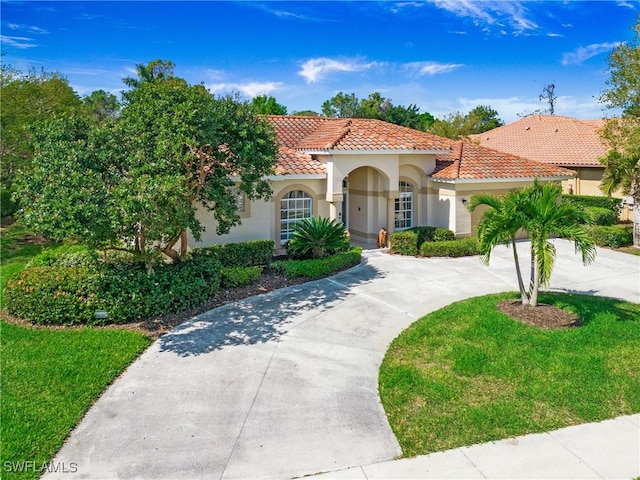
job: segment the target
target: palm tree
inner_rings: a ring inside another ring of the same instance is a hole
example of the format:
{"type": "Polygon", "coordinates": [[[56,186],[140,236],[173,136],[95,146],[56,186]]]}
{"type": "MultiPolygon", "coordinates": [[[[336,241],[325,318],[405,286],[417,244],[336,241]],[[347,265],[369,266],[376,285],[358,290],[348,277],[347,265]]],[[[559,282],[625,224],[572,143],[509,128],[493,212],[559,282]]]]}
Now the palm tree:
{"type": "Polygon", "coordinates": [[[501,198],[485,195],[472,197],[469,208],[473,210],[483,204],[490,208],[483,213],[482,219],[478,227],[478,239],[484,262],[488,263],[492,249],[501,242],[512,246],[522,304],[537,307],[539,288],[548,286],[556,257],[556,250],[550,238],[557,236],[574,242],[576,252],[580,251],[584,265],[593,262],[596,253],[595,244],[580,222],[584,220],[584,213],[580,207],[563,199],[561,186],[551,183],[541,184],[536,180],[532,186],[513,190],[501,198]],[[531,244],[530,277],[528,287],[524,285],[516,247],[516,235],[521,229],[527,233],[531,244]]]}

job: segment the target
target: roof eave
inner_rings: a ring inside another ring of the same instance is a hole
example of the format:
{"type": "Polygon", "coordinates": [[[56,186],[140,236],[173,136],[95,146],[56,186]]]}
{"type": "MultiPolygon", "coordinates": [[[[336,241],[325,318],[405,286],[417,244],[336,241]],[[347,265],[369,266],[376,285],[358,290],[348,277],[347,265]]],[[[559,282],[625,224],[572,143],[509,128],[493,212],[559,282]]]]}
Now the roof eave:
{"type": "Polygon", "coordinates": [[[358,150],[326,149],[295,149],[298,151],[313,155],[329,155],[333,154],[348,155],[360,155],[367,154],[365,155],[386,154],[422,154],[437,155],[450,153],[450,150],[446,149],[417,149],[413,150],[403,149],[376,149],[366,150],[364,149],[358,150]]]}
{"type": "Polygon", "coordinates": [[[474,184],[475,183],[497,183],[520,182],[533,182],[534,180],[553,181],[557,181],[573,179],[575,175],[568,175],[564,175],[539,177],[502,177],[498,178],[494,177],[490,177],[475,179],[447,178],[429,177],[429,179],[435,182],[446,183],[474,184]]]}

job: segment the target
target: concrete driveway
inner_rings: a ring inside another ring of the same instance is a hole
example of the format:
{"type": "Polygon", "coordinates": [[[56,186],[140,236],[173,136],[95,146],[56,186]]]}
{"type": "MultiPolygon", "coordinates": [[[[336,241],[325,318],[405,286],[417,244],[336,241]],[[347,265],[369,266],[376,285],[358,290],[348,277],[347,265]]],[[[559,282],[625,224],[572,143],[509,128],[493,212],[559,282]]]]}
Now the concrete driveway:
{"type": "MultiPolygon", "coordinates": [[[[392,256],[377,250],[365,252],[363,264],[333,277],[284,289],[218,308],[190,320],[155,342],[101,397],[72,434],[54,461],[77,465],[76,473],[60,473],[59,478],[291,478],[391,460],[402,453],[388,424],[377,394],[377,371],[391,340],[416,319],[451,302],[477,295],[517,289],[510,250],[502,246],[494,251],[490,267],[484,266],[478,257],[455,259],[421,259],[392,256]]],[[[584,267],[569,242],[557,241],[558,257],[551,283],[552,289],[622,298],[640,302],[640,257],[599,249],[595,264],[584,267]]],[[[525,262],[529,244],[519,244],[525,262]]]]}

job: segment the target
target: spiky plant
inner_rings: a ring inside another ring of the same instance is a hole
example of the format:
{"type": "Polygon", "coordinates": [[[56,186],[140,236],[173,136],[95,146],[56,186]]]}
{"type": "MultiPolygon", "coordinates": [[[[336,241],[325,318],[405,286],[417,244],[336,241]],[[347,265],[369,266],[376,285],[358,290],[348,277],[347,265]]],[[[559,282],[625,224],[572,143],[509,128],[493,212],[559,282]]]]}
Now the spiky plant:
{"type": "Polygon", "coordinates": [[[329,254],[348,249],[349,245],[349,241],[344,224],[335,220],[324,217],[311,217],[302,220],[295,224],[292,235],[287,247],[288,252],[293,255],[304,257],[322,258],[329,254]]]}

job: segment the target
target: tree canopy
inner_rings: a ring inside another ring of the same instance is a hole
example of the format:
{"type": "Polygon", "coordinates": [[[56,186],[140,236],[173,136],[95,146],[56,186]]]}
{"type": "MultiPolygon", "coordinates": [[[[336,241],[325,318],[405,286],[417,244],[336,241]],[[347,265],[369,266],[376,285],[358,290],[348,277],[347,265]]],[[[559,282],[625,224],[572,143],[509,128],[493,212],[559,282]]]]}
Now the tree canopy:
{"type": "Polygon", "coordinates": [[[54,239],[72,239],[101,248],[125,249],[149,264],[161,252],[176,260],[178,255],[173,248],[188,228],[197,240],[204,228],[195,215],[198,204],[212,212],[217,222],[217,233],[222,234],[241,221],[236,210],[238,190],[249,198],[268,198],[271,191],[264,177],[272,173],[277,149],[271,127],[255,113],[249,104],[230,96],[215,98],[201,85],[191,85],[165,68],[160,75],[130,83],[134,87],[127,92],[120,114],[97,123],[77,115],[60,116],[43,123],[37,130],[33,171],[19,177],[17,184],[27,226],[54,239]]]}
{"type": "Polygon", "coordinates": [[[622,110],[622,115],[608,120],[602,131],[603,139],[610,149],[606,156],[600,159],[605,168],[601,187],[602,191],[609,195],[620,189],[624,195],[630,195],[634,201],[634,246],[640,247],[640,15],[634,28],[635,36],[631,42],[619,45],[612,53],[609,59],[609,68],[610,78],[606,81],[607,88],[599,98],[608,108],[622,110]]]}
{"type": "Polygon", "coordinates": [[[468,137],[469,135],[481,133],[501,126],[505,123],[498,117],[498,112],[489,106],[478,105],[466,114],[458,111],[448,114],[441,118],[436,119],[426,131],[446,138],[457,139],[468,137]]]}
{"type": "Polygon", "coordinates": [[[373,92],[365,99],[358,99],[354,93],[347,94],[340,92],[322,104],[322,112],[324,116],[335,118],[368,118],[381,120],[399,125],[424,131],[433,123],[434,117],[427,112],[419,114],[419,107],[412,104],[408,106],[393,105],[391,99],[385,98],[378,92],[373,92]]]}
{"type": "Polygon", "coordinates": [[[287,115],[287,110],[286,106],[278,103],[274,96],[259,95],[254,97],[251,101],[251,105],[255,112],[259,114],[268,115],[287,115]]]}

